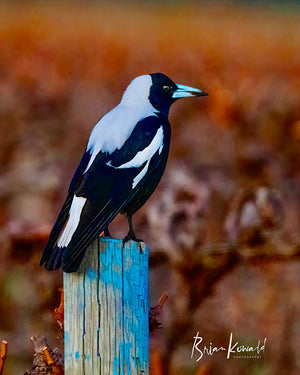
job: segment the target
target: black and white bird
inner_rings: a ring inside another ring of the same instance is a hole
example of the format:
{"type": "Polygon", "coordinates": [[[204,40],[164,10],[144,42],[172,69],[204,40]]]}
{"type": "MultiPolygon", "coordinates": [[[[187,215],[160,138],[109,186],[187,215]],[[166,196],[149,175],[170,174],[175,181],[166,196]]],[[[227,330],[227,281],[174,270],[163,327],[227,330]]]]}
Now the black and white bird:
{"type": "Polygon", "coordinates": [[[46,270],[54,270],[60,268],[66,272],[73,272],[78,269],[89,244],[104,231],[108,234],[108,226],[118,213],[126,214],[129,224],[129,231],[124,241],[131,239],[137,241],[132,225],[132,216],[149,198],[159,183],[166,165],[169,151],[171,131],[168,116],[170,107],[178,98],[204,96],[208,94],[200,90],[175,83],[161,72],[137,77],[130,84],[125,91],[120,104],[101,118],[92,131],[84,154],[71,182],[67,197],[52,230],[39,265],[45,264],[46,270]]]}

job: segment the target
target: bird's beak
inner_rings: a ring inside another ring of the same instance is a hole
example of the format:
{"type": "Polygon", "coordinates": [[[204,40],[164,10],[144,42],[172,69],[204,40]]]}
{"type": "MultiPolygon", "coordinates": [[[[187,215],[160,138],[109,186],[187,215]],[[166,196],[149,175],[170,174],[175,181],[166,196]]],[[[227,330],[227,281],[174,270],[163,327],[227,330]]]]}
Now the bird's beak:
{"type": "Polygon", "coordinates": [[[205,92],[195,88],[183,85],[177,84],[177,88],[173,93],[172,98],[177,99],[177,98],[190,97],[206,96],[209,94],[205,92]]]}

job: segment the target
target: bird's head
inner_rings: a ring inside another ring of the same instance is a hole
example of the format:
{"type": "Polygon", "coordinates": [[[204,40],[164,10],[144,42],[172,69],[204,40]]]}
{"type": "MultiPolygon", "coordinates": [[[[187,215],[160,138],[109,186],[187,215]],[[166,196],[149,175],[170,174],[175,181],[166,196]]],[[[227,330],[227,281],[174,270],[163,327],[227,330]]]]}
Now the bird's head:
{"type": "Polygon", "coordinates": [[[152,73],[152,74],[136,77],[127,88],[123,96],[122,101],[130,105],[148,105],[149,103],[157,110],[167,116],[169,112],[170,107],[177,99],[187,97],[194,97],[205,96],[209,95],[205,92],[195,88],[175,83],[168,77],[162,73],[152,73]]]}

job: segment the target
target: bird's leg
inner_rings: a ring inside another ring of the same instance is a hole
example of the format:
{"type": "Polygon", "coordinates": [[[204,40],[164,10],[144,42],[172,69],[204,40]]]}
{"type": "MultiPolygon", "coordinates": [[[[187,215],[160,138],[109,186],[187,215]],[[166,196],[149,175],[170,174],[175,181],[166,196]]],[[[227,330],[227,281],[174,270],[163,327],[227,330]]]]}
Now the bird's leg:
{"type": "Polygon", "coordinates": [[[136,242],[145,242],[141,239],[138,239],[135,234],[133,229],[132,222],[132,215],[126,215],[128,220],[129,228],[128,234],[124,237],[122,241],[124,247],[124,244],[130,240],[132,240],[136,242]]]}

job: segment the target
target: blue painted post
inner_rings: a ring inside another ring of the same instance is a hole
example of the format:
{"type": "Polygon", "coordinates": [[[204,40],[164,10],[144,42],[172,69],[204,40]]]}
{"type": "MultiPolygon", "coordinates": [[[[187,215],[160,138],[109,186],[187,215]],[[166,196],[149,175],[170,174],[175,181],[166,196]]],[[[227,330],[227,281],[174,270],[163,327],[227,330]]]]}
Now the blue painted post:
{"type": "Polygon", "coordinates": [[[64,285],[65,305],[64,309],[65,363],[65,375],[149,375],[149,368],[148,279],[148,247],[142,245],[142,252],[136,242],[131,241],[127,242],[123,249],[122,240],[110,239],[101,236],[90,247],[78,272],[64,275],[64,285]]]}

